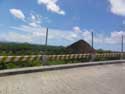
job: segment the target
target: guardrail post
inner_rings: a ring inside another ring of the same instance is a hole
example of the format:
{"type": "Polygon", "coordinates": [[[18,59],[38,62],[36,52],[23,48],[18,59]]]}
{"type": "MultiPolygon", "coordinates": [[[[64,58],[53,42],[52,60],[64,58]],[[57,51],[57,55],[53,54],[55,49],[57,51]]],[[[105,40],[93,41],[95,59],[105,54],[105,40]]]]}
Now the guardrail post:
{"type": "Polygon", "coordinates": [[[48,59],[47,55],[42,55],[41,61],[43,65],[47,65],[48,59]]]}
{"type": "Polygon", "coordinates": [[[120,55],[120,59],[123,59],[124,55],[122,52],[120,55]]]}
{"type": "Polygon", "coordinates": [[[96,55],[97,54],[93,53],[92,52],[90,61],[94,61],[96,57],[96,55]]]}

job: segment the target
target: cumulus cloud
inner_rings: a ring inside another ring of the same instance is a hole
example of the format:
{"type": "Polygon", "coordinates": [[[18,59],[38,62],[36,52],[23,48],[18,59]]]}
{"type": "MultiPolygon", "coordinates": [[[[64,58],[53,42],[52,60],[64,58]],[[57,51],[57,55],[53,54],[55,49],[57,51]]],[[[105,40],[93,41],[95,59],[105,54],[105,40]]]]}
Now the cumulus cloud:
{"type": "MultiPolygon", "coordinates": [[[[28,25],[12,26],[10,28],[10,32],[8,33],[3,34],[5,35],[1,34],[0,36],[0,40],[2,41],[15,42],[25,42],[37,44],[44,44],[45,42],[46,31],[46,27],[42,27],[40,26],[34,27],[27,24],[28,25]],[[7,38],[6,36],[7,34],[7,38]]],[[[49,28],[48,44],[51,45],[61,45],[66,46],[78,40],[82,39],[86,41],[91,44],[91,34],[92,30],[84,29],[80,29],[80,32],[75,31],[73,26],[73,29],[71,30],[67,30],[55,29],[49,28]]],[[[113,31],[109,34],[107,35],[106,33],[106,35],[99,33],[95,31],[94,32],[94,45],[98,48],[102,48],[106,47],[111,46],[111,49],[117,45],[117,47],[121,47],[119,46],[121,43],[121,36],[124,35],[125,37],[125,32],[123,31],[113,31]]],[[[125,44],[125,41],[124,42],[125,44]]]]}
{"type": "Polygon", "coordinates": [[[125,32],[123,31],[115,31],[110,33],[112,34],[108,37],[105,37],[105,39],[106,43],[111,44],[117,44],[121,43],[122,36],[125,36],[125,32]]]}
{"type": "Polygon", "coordinates": [[[110,5],[110,9],[112,13],[120,16],[125,16],[125,0],[109,0],[110,5]]]}
{"type": "Polygon", "coordinates": [[[29,34],[22,34],[18,32],[15,32],[11,31],[5,34],[0,35],[1,36],[3,37],[1,38],[0,39],[1,41],[12,42],[19,42],[20,43],[25,42],[32,43],[33,36],[32,36],[29,34]],[[7,37],[6,38],[6,36],[7,36],[7,37]]]}
{"type": "MultiPolygon", "coordinates": [[[[83,36],[85,37],[83,38],[90,39],[86,37],[90,37],[88,33],[89,33],[89,31],[79,32],[77,32],[73,30],[67,30],[67,31],[56,29],[49,29],[49,37],[47,38],[54,40],[62,40],[72,42],[80,39],[84,37],[83,36]]],[[[13,26],[10,28],[17,31],[24,31],[24,32],[32,34],[35,38],[41,37],[45,37],[46,32],[46,28],[44,27],[39,26],[35,27],[33,27],[29,25],[23,25],[19,26],[15,26],[17,27],[13,26]]]]}
{"type": "MultiPolygon", "coordinates": [[[[41,40],[44,44],[46,33],[46,28],[42,26],[41,25],[41,24],[43,20],[45,18],[37,14],[32,13],[27,17],[26,15],[25,20],[25,24],[18,26],[11,26],[10,30],[12,31],[16,31],[17,32],[6,34],[8,35],[7,39],[6,38],[3,39],[5,39],[8,41],[13,41],[19,42],[21,41],[33,43],[41,43],[41,40]],[[11,40],[9,40],[8,39],[9,39],[11,40]]],[[[94,30],[90,29],[91,30],[86,29],[82,29],[78,26],[75,26],[71,29],[73,30],[65,30],[55,29],[49,28],[49,37],[48,37],[51,42],[55,43],[55,41],[61,44],[57,44],[58,45],[67,45],[78,40],[83,39],[89,43],[91,43],[91,32],[94,30]],[[66,44],[62,44],[63,43],[68,43],[66,44]],[[63,42],[60,42],[61,41],[63,42]]],[[[123,31],[114,31],[109,35],[105,35],[98,33],[95,32],[94,35],[94,43],[101,44],[117,44],[121,42],[121,35],[124,35],[125,37],[125,32],[123,31]]]]}
{"type": "Polygon", "coordinates": [[[12,15],[17,18],[23,20],[25,19],[25,16],[23,12],[19,9],[13,9],[15,8],[9,10],[12,15]]]}
{"type": "Polygon", "coordinates": [[[73,30],[76,32],[81,32],[81,31],[79,26],[75,26],[74,28],[73,26],[73,30]]]}
{"type": "Polygon", "coordinates": [[[40,25],[42,22],[41,18],[42,20],[42,16],[39,16],[41,15],[31,13],[30,16],[29,18],[28,16],[27,22],[30,26],[35,27],[41,26],[40,25]]]}
{"type": "Polygon", "coordinates": [[[59,0],[38,0],[38,4],[40,4],[41,6],[41,4],[45,5],[48,10],[55,13],[62,15],[65,15],[65,11],[62,10],[58,4],[57,6],[57,1],[59,0]]]}

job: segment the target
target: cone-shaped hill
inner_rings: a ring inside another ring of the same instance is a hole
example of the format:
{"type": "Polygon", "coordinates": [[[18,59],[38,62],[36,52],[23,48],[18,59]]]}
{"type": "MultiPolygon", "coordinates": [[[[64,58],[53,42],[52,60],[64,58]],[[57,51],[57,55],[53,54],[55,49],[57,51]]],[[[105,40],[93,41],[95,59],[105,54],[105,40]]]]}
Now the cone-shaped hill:
{"type": "Polygon", "coordinates": [[[80,40],[72,44],[66,48],[69,53],[78,54],[80,54],[83,53],[81,54],[86,53],[95,53],[96,52],[95,49],[90,46],[87,42],[83,40],[80,40]]]}

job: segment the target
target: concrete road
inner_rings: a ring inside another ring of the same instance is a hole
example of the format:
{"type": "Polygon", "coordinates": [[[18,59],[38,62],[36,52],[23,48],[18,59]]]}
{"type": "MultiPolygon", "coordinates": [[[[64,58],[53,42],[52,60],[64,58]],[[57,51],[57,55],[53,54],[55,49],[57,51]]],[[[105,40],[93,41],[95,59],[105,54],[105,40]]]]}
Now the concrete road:
{"type": "Polygon", "coordinates": [[[112,65],[107,65],[99,66],[85,67],[77,68],[62,70],[43,72],[27,74],[24,74],[12,76],[0,77],[0,94],[125,94],[125,64],[116,64],[112,65]]]}

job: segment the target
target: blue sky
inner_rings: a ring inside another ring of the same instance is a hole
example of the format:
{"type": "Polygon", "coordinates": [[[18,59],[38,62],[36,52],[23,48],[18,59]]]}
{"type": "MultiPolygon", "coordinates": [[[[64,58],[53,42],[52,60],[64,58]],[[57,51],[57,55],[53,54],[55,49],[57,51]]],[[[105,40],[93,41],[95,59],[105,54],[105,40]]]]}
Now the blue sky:
{"type": "Polygon", "coordinates": [[[120,50],[121,35],[125,35],[125,0],[0,0],[0,34],[0,41],[19,42],[26,42],[38,44],[44,44],[45,40],[45,35],[46,27],[50,28],[49,29],[49,39],[48,44],[51,45],[62,45],[66,46],[80,39],[84,39],[85,40],[89,43],[91,43],[91,32],[94,32],[94,46],[95,48],[99,48],[115,50],[120,50]]]}

